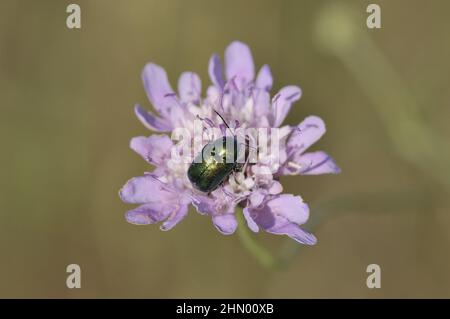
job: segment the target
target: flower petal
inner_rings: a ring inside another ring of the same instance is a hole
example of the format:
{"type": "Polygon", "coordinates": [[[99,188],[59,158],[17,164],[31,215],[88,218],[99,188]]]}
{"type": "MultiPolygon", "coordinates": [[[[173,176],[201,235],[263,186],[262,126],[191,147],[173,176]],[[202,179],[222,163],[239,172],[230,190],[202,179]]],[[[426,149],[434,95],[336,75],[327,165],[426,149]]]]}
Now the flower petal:
{"type": "Polygon", "coordinates": [[[215,212],[214,207],[214,201],[212,198],[205,196],[196,194],[192,196],[193,202],[192,200],[192,205],[196,208],[197,212],[203,215],[206,214],[212,214],[215,212]]]}
{"type": "Polygon", "coordinates": [[[300,227],[297,225],[293,224],[289,224],[285,226],[273,231],[267,231],[274,234],[282,235],[286,235],[293,239],[299,243],[307,245],[314,245],[318,242],[317,241],[316,237],[312,234],[304,230],[300,227]]]}
{"type": "Polygon", "coordinates": [[[130,144],[130,148],[140,155],[148,162],[155,165],[161,165],[164,161],[170,157],[170,152],[173,145],[172,140],[166,135],[152,135],[148,137],[141,136],[132,138],[130,144]]]}
{"type": "Polygon", "coordinates": [[[161,230],[166,231],[170,230],[171,229],[181,221],[187,215],[188,211],[188,206],[186,205],[180,205],[182,206],[177,206],[171,213],[167,219],[160,227],[161,230]]]}
{"type": "Polygon", "coordinates": [[[267,91],[261,90],[257,90],[254,94],[254,120],[256,123],[260,123],[257,127],[265,127],[269,124],[268,123],[264,123],[266,118],[262,119],[262,118],[267,115],[269,114],[271,104],[270,95],[267,91]]]}
{"type": "Polygon", "coordinates": [[[234,233],[237,227],[237,221],[235,216],[233,212],[232,214],[221,214],[213,216],[212,219],[214,225],[219,231],[220,232],[225,235],[229,235],[234,233]]]}
{"type": "MultiPolygon", "coordinates": [[[[277,216],[277,218],[281,218],[278,222],[282,224],[284,223],[283,219],[289,222],[292,222],[299,225],[303,224],[308,220],[309,216],[309,208],[307,204],[303,202],[302,198],[300,196],[296,196],[289,194],[281,194],[283,195],[276,196],[272,199],[267,202],[267,206],[271,212],[277,216]]],[[[276,223],[272,228],[281,226],[276,223]]]]}
{"type": "Polygon", "coordinates": [[[300,99],[302,92],[300,88],[296,86],[288,86],[281,89],[275,96],[274,100],[272,104],[272,109],[274,121],[273,124],[274,127],[279,127],[282,123],[286,117],[289,112],[291,107],[294,102],[300,99]]]}
{"type": "Polygon", "coordinates": [[[249,199],[251,206],[256,207],[262,204],[265,198],[266,194],[263,189],[257,190],[259,189],[255,190],[254,190],[249,197],[249,199]]]}
{"type": "Polygon", "coordinates": [[[268,190],[269,194],[276,195],[280,194],[283,190],[283,188],[281,183],[277,181],[273,181],[271,186],[270,186],[268,190]]]}
{"type": "Polygon", "coordinates": [[[122,200],[127,203],[135,203],[140,204],[158,201],[159,202],[172,202],[174,197],[177,195],[164,188],[162,182],[160,182],[154,177],[150,175],[144,175],[146,176],[137,177],[130,179],[122,188],[119,192],[119,195],[122,200]]]}
{"type": "Polygon", "coordinates": [[[178,83],[178,88],[179,94],[181,101],[188,103],[189,102],[194,102],[199,101],[201,94],[201,81],[199,77],[196,73],[190,72],[183,72],[180,77],[178,83]]]}
{"type": "Polygon", "coordinates": [[[223,77],[222,69],[222,65],[220,59],[220,58],[217,54],[213,54],[215,55],[212,55],[209,61],[209,64],[208,69],[211,80],[215,86],[221,89],[224,87],[225,83],[223,77]]]}
{"type": "Polygon", "coordinates": [[[286,165],[283,170],[285,174],[292,175],[296,174],[307,175],[334,174],[340,173],[341,169],[337,165],[330,155],[322,151],[317,151],[315,152],[310,152],[299,155],[294,157],[290,164],[294,163],[294,165],[286,165]]]}
{"type": "Polygon", "coordinates": [[[234,41],[226,48],[225,53],[225,68],[226,78],[229,80],[236,77],[236,84],[241,88],[241,84],[246,84],[250,82],[254,79],[254,65],[252,55],[250,50],[248,46],[243,43],[238,41],[234,41]]]}
{"type": "Polygon", "coordinates": [[[151,130],[155,131],[164,132],[168,132],[172,130],[172,125],[166,120],[156,116],[150,112],[143,109],[140,105],[136,105],[135,108],[135,113],[138,118],[144,126],[151,130]]]}
{"type": "Polygon", "coordinates": [[[306,244],[313,244],[316,242],[314,236],[302,230],[299,226],[307,221],[309,216],[309,210],[308,205],[303,202],[301,197],[288,194],[284,194],[282,195],[274,196],[263,205],[259,207],[247,207],[247,211],[250,218],[261,228],[270,233],[287,235],[299,242],[306,244]]]}
{"type": "Polygon", "coordinates": [[[270,68],[268,65],[263,65],[258,73],[256,80],[256,87],[261,89],[267,91],[267,92],[271,90],[273,84],[273,80],[270,68]]]}
{"type": "Polygon", "coordinates": [[[126,220],[130,223],[138,225],[142,225],[153,224],[161,221],[167,218],[173,208],[163,204],[159,202],[152,202],[154,203],[145,204],[138,207],[127,212],[125,215],[126,220]]]}
{"type": "Polygon", "coordinates": [[[142,74],[142,78],[147,95],[150,101],[154,107],[163,117],[167,117],[167,115],[170,109],[174,104],[174,100],[170,97],[174,92],[168,80],[165,70],[160,66],[152,63],[148,63],[144,68],[142,74]]]}
{"type": "Polygon", "coordinates": [[[247,225],[253,232],[257,232],[259,231],[259,227],[258,226],[251,216],[249,211],[249,207],[248,209],[247,207],[243,209],[243,214],[246,220],[247,224],[247,225]]]}
{"type": "Polygon", "coordinates": [[[316,116],[309,116],[302,121],[294,130],[288,140],[286,145],[289,153],[296,152],[302,153],[313,144],[318,141],[325,132],[326,131],[325,124],[322,119],[316,116]]]}

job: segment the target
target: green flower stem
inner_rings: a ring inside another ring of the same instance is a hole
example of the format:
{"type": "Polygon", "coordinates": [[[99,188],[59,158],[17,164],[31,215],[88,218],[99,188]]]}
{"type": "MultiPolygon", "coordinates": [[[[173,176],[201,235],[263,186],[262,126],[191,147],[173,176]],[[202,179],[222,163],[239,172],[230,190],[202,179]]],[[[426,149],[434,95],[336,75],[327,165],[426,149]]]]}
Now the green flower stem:
{"type": "Polygon", "coordinates": [[[247,225],[243,215],[242,208],[238,206],[236,216],[238,223],[238,227],[237,231],[239,238],[242,243],[244,247],[262,266],[268,269],[274,269],[278,267],[278,262],[275,256],[272,255],[266,248],[261,245],[256,241],[254,236],[249,229],[247,225]]]}

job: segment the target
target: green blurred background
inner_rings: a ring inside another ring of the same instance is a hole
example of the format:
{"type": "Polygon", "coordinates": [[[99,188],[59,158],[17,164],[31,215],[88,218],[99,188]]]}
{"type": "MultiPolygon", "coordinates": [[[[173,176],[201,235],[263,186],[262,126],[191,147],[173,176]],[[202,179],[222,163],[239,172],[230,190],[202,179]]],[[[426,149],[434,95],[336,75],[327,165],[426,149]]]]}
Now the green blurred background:
{"type": "Polygon", "coordinates": [[[337,1],[326,0],[176,1],[26,1],[0,0],[0,139],[1,143],[0,194],[0,297],[78,298],[147,297],[287,297],[291,298],[340,297],[450,297],[449,171],[450,59],[449,1],[337,1]],[[244,249],[237,235],[221,236],[208,218],[191,211],[188,217],[171,232],[161,232],[157,226],[136,227],[125,222],[123,214],[133,206],[122,204],[116,192],[128,179],[149,169],[145,162],[127,147],[131,136],[150,134],[135,118],[132,107],[138,102],[150,108],[139,75],[146,62],[153,61],[165,67],[174,87],[181,71],[198,71],[206,88],[208,59],[213,52],[221,53],[233,39],[249,43],[257,66],[267,63],[272,67],[276,90],[289,83],[301,86],[305,95],[295,105],[286,122],[294,125],[310,114],[322,116],[329,131],[314,148],[329,151],[344,170],[340,175],[289,177],[282,180],[287,193],[301,194],[312,207],[312,226],[320,244],[313,247],[299,247],[283,237],[260,233],[254,238],[273,253],[291,256],[282,269],[266,270],[244,249]],[[382,8],[382,30],[369,30],[366,26],[366,6],[374,2],[382,8]],[[72,2],[81,5],[82,30],[69,30],[66,26],[66,6],[72,2]],[[382,289],[366,288],[366,267],[373,262],[382,267],[382,289]],[[82,270],[82,289],[66,288],[66,265],[78,263],[82,270]]]}

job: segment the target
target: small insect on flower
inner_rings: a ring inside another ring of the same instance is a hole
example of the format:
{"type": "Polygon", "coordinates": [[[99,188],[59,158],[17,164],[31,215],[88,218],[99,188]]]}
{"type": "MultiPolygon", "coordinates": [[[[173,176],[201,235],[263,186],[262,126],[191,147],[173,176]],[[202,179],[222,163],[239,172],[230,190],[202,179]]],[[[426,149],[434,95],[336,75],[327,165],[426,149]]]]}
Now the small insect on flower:
{"type": "Polygon", "coordinates": [[[160,134],[136,137],[131,140],[130,147],[146,161],[154,167],[152,171],[131,179],[120,190],[119,194],[123,202],[140,205],[126,213],[126,220],[133,224],[143,225],[161,223],[161,230],[169,230],[187,216],[189,205],[193,205],[200,214],[210,216],[216,229],[226,235],[233,234],[238,226],[236,214],[242,214],[249,228],[254,232],[261,230],[274,234],[286,235],[302,244],[312,245],[317,242],[316,237],[300,227],[309,219],[309,207],[299,195],[284,194],[280,178],[285,175],[314,175],[341,172],[332,157],[322,151],[306,151],[326,132],[324,123],[318,116],[309,116],[296,126],[282,125],[292,106],[301,96],[301,88],[291,85],[283,88],[271,98],[273,79],[269,66],[264,65],[256,75],[250,48],[242,42],[235,41],[228,46],[225,52],[225,68],[216,53],[210,58],[208,69],[212,84],[207,87],[206,96],[202,96],[202,84],[198,75],[192,72],[183,72],[178,81],[178,94],[173,90],[163,68],[153,63],[147,64],[141,74],[147,95],[157,114],[144,110],[139,104],[135,108],[135,113],[144,126],[160,134]],[[181,129],[188,132],[195,144],[195,127],[200,117],[211,128],[221,130],[222,136],[201,141],[198,148],[190,146],[182,149],[166,134],[181,129]],[[267,131],[267,144],[260,144],[260,134],[247,134],[247,130],[267,131]],[[246,132],[243,136],[236,131],[241,128],[246,132]],[[231,127],[227,123],[237,123],[231,127]],[[179,158],[188,158],[184,162],[179,158]]]}
{"type": "MultiPolygon", "coordinates": [[[[195,158],[188,170],[187,175],[194,187],[202,192],[209,193],[213,191],[223,184],[232,173],[238,172],[246,165],[241,163],[243,158],[247,163],[249,156],[249,146],[247,141],[244,150],[239,145],[237,137],[233,132],[233,137],[224,136],[216,140],[205,145],[202,150],[195,158]]],[[[227,129],[231,130],[228,124],[218,112],[214,111],[223,121],[227,129]]]]}

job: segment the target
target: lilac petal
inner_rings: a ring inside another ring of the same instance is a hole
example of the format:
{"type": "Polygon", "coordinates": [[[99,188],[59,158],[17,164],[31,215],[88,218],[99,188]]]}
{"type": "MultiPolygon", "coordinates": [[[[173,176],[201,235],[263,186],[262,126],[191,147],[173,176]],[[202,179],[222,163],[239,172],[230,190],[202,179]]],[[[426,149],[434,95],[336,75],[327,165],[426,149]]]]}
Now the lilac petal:
{"type": "Polygon", "coordinates": [[[163,204],[159,202],[153,202],[151,203],[145,204],[127,212],[125,215],[126,220],[130,223],[138,225],[142,225],[153,224],[161,221],[167,218],[168,215],[173,208],[163,204]]]}
{"type": "Polygon", "coordinates": [[[297,225],[293,224],[289,224],[276,230],[271,231],[267,231],[274,234],[282,235],[286,235],[298,242],[302,244],[309,245],[314,245],[318,242],[317,241],[316,237],[312,234],[304,230],[300,227],[297,225]]]}
{"type": "Polygon", "coordinates": [[[234,215],[234,211],[235,205],[225,193],[223,189],[219,188],[212,192],[209,196],[198,194],[191,196],[193,206],[196,208],[199,213],[203,215],[208,214],[214,218],[216,216],[230,215],[230,214],[234,215]]]}
{"type": "Polygon", "coordinates": [[[243,214],[246,220],[247,224],[247,225],[253,232],[257,232],[259,231],[259,227],[258,226],[251,216],[249,209],[247,207],[243,209],[243,214]]]}
{"type": "Polygon", "coordinates": [[[288,86],[281,89],[276,96],[277,98],[273,101],[272,109],[274,120],[273,127],[279,127],[286,117],[289,112],[291,107],[294,102],[300,99],[302,93],[300,88],[296,86],[288,86]]]}
{"type": "Polygon", "coordinates": [[[322,119],[316,116],[309,116],[302,121],[294,130],[289,138],[287,142],[287,146],[288,150],[297,152],[302,153],[313,144],[320,139],[326,130],[325,125],[322,119]]]}
{"type": "Polygon", "coordinates": [[[220,59],[220,58],[217,54],[213,54],[215,55],[212,55],[209,61],[209,64],[208,69],[211,80],[215,86],[221,89],[224,87],[225,83],[222,72],[222,65],[220,59]]]}
{"type": "Polygon", "coordinates": [[[174,99],[169,96],[174,93],[174,92],[168,80],[167,75],[164,69],[158,65],[152,63],[148,63],[144,68],[142,74],[142,78],[147,95],[150,101],[154,107],[163,117],[167,117],[167,114],[169,110],[174,103],[174,99]]]}
{"type": "Polygon", "coordinates": [[[181,106],[180,102],[175,98],[177,97],[172,97],[171,100],[175,102],[174,107],[169,108],[167,114],[167,118],[171,120],[170,121],[174,127],[182,127],[184,121],[186,117],[186,108],[182,107],[181,106]]]}
{"type": "Polygon", "coordinates": [[[214,202],[213,199],[210,198],[206,196],[200,195],[196,195],[192,196],[193,199],[192,204],[196,209],[198,213],[203,214],[201,215],[212,213],[214,212],[213,206],[214,202]]]}
{"type": "Polygon", "coordinates": [[[160,227],[161,230],[166,231],[170,230],[171,229],[181,221],[187,215],[188,211],[188,206],[186,205],[180,205],[182,206],[177,206],[171,213],[167,219],[160,227]]]}
{"type": "Polygon", "coordinates": [[[196,73],[190,72],[185,72],[181,74],[178,83],[178,88],[180,99],[184,102],[194,102],[199,101],[201,93],[201,81],[199,77],[196,73]]]}
{"type": "Polygon", "coordinates": [[[256,118],[255,120],[261,122],[261,117],[266,115],[269,113],[271,104],[270,95],[267,91],[262,90],[258,90],[258,91],[254,93],[254,114],[256,118]]]}
{"type": "Polygon", "coordinates": [[[287,235],[300,243],[312,245],[316,243],[315,237],[301,229],[298,225],[305,223],[309,216],[309,209],[299,196],[295,196],[288,194],[284,194],[275,197],[266,202],[265,206],[258,208],[248,208],[250,215],[257,225],[269,233],[287,235]]]}
{"type": "Polygon", "coordinates": [[[335,174],[340,173],[341,169],[337,165],[333,159],[326,153],[322,151],[317,151],[315,152],[311,152],[300,155],[297,163],[301,167],[298,173],[304,175],[311,175],[330,174],[328,173],[335,174]]]}
{"type": "Polygon", "coordinates": [[[219,214],[221,215],[216,215],[212,217],[212,218],[214,225],[219,231],[220,232],[225,235],[229,235],[234,233],[237,227],[237,222],[236,218],[234,214],[219,214]]]}
{"type": "Polygon", "coordinates": [[[275,197],[267,202],[264,206],[256,209],[250,208],[251,215],[257,224],[264,229],[273,231],[286,225],[291,223],[302,224],[307,221],[309,214],[309,209],[299,196],[295,196],[288,194],[282,194],[275,197]]]}
{"type": "Polygon", "coordinates": [[[173,198],[177,195],[164,188],[163,184],[150,175],[144,175],[146,176],[137,177],[130,179],[123,187],[119,192],[119,195],[122,200],[127,203],[134,203],[141,204],[145,203],[158,201],[162,202],[166,201],[168,202],[173,201],[173,198]]]}
{"type": "MultiPolygon", "coordinates": [[[[303,202],[300,196],[296,196],[289,194],[282,194],[275,197],[267,202],[267,206],[273,214],[277,214],[277,218],[281,218],[299,225],[304,224],[308,220],[309,216],[309,208],[307,204],[303,202]]],[[[284,222],[281,219],[280,222],[284,222]]]]}
{"type": "Polygon", "coordinates": [[[277,181],[273,181],[272,184],[268,190],[269,194],[276,195],[280,194],[283,190],[282,184],[281,183],[277,181]]]}
{"type": "Polygon", "coordinates": [[[135,113],[138,118],[144,126],[151,130],[155,131],[164,132],[168,132],[172,130],[172,127],[170,123],[166,120],[156,116],[150,112],[143,109],[140,105],[136,105],[135,108],[135,113]]]}
{"type": "Polygon", "coordinates": [[[256,80],[256,87],[261,89],[267,91],[267,92],[271,90],[273,84],[273,80],[270,68],[268,65],[263,65],[258,73],[256,80]]]}
{"type": "Polygon", "coordinates": [[[132,138],[130,144],[130,148],[140,155],[148,162],[155,165],[161,165],[164,161],[170,157],[170,152],[173,145],[172,140],[166,135],[152,135],[148,137],[141,136],[132,138]]]}
{"type": "Polygon", "coordinates": [[[266,194],[261,190],[256,190],[254,191],[253,191],[249,198],[251,206],[256,207],[262,204],[265,198],[266,194]]]}
{"type": "Polygon", "coordinates": [[[221,123],[220,125],[219,123],[219,128],[221,132],[222,135],[225,136],[226,136],[226,134],[227,126],[225,124],[221,123]]]}
{"type": "Polygon", "coordinates": [[[236,77],[236,82],[238,85],[242,83],[244,84],[251,82],[254,78],[254,65],[252,55],[250,50],[248,46],[243,43],[238,41],[234,41],[226,48],[225,53],[225,70],[227,81],[235,77],[236,77]]]}

